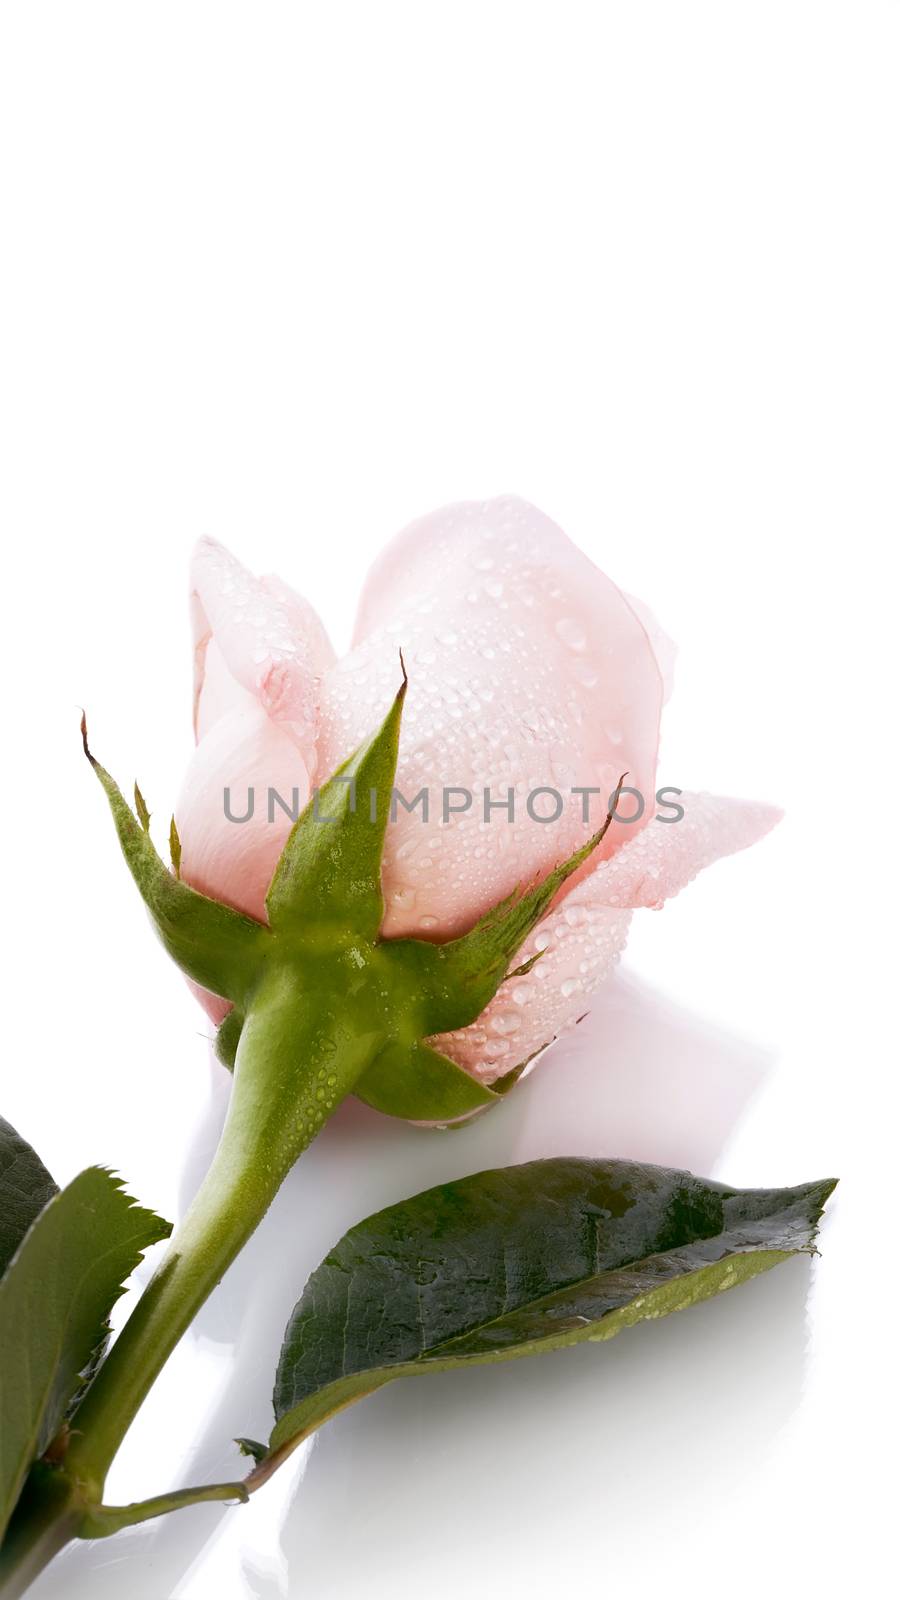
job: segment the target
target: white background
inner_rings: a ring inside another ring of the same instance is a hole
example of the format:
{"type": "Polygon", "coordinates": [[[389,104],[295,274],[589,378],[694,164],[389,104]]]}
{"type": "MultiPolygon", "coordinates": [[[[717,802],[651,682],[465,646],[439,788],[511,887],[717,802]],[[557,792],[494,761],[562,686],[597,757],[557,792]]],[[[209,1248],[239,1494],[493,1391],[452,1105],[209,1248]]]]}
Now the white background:
{"type": "Polygon", "coordinates": [[[575,1042],[562,1044],[502,1110],[465,1133],[430,1136],[347,1106],[310,1152],[152,1395],[109,1483],[117,1500],[236,1471],[233,1434],[266,1435],[271,1378],[284,1321],[307,1273],[347,1224],[391,1198],[483,1166],[565,1151],[651,1158],[758,1185],[841,1174],[817,1263],[798,1262],[688,1315],[546,1360],[395,1385],[338,1418],[249,1509],[198,1508],[120,1539],[72,1550],[40,1581],[35,1600],[256,1600],[617,1592],[711,1596],[881,1589],[894,1518],[883,1451],[894,1457],[895,1336],[885,1310],[895,1276],[896,726],[890,683],[896,616],[900,8],[879,3],[629,4],[43,4],[6,1],[1,42],[4,592],[4,1109],[63,1181],[93,1159],[116,1164],[140,1198],[177,1217],[198,1180],[222,1114],[227,1081],[209,1064],[203,1018],[149,933],[77,741],[78,706],[88,706],[97,753],[125,780],[136,773],[164,828],[190,746],[186,567],[192,539],[208,531],[307,592],[343,643],[364,569],[382,541],[412,517],[448,500],[512,490],[538,502],[621,584],[649,601],[682,648],[660,765],[662,781],[778,800],[789,813],[774,837],[711,871],[660,915],[639,913],[626,960],[575,1042]]]}

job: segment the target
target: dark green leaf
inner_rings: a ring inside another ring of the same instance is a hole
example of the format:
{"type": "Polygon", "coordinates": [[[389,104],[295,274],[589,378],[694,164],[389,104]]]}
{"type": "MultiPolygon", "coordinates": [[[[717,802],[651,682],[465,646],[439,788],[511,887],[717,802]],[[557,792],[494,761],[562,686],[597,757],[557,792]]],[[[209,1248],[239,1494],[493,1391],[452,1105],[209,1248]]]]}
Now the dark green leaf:
{"type": "Polygon", "coordinates": [[[443,1185],[380,1212],[349,1231],[311,1277],[289,1324],[277,1374],[274,1402],[277,1420],[267,1458],[256,1470],[256,1482],[262,1481],[295,1445],[343,1406],[397,1377],[512,1358],[612,1336],[626,1327],[691,1305],[747,1280],[799,1251],[810,1251],[832,1180],[779,1190],[737,1190],[678,1171],[629,1162],[557,1158],[484,1173],[443,1185]]]}
{"type": "MultiPolygon", "coordinates": [[[[86,727],[82,720],[83,749],[107,795],[125,859],[164,947],[184,972],[202,986],[230,1000],[242,1000],[255,986],[264,962],[269,936],[267,928],[225,905],[196,892],[167,869],[155,850],[148,832],[129,807],[114,780],[96,760],[88,747],[86,727]]],[[[138,801],[141,818],[150,820],[143,797],[138,801]]]]}
{"type": "Polygon", "coordinates": [[[406,1047],[397,1042],[387,1046],[357,1082],[353,1092],[367,1104],[386,1114],[413,1121],[447,1123],[497,1103],[501,1097],[450,1059],[423,1042],[414,1042],[406,1047]]]}
{"type": "Polygon", "coordinates": [[[43,1208],[58,1191],[58,1187],[34,1151],[9,1123],[0,1117],[0,1277],[4,1273],[27,1230],[43,1208]]]}
{"type": "Polygon", "coordinates": [[[136,1206],[107,1171],[96,1167],[87,1169],[44,1207],[28,1232],[0,1285],[0,1411],[4,1424],[0,1440],[0,1537],[14,1506],[30,1464],[48,1449],[104,1333],[109,1313],[145,1249],[170,1233],[170,1226],[152,1213],[136,1206]]]}
{"type": "Polygon", "coordinates": [[[302,933],[331,921],[365,941],[377,938],[383,917],[381,862],[396,767],[403,704],[408,682],[405,678],[379,731],[333,774],[294,824],[270,884],[266,903],[270,925],[277,931],[296,928],[302,933]]]}

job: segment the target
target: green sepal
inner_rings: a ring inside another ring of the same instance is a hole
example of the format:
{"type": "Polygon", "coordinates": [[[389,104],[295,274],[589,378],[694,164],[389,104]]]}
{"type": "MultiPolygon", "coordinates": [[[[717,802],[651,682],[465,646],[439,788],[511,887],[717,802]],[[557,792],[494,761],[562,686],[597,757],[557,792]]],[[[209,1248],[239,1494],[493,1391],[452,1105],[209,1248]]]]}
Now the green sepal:
{"type": "Polygon", "coordinates": [[[181,842],[174,815],[170,819],[169,840],[170,858],[175,879],[180,879],[182,852],[181,842]]]}
{"type": "Polygon", "coordinates": [[[215,1050],[217,1058],[229,1071],[233,1071],[241,1035],[245,1019],[237,1007],[233,1007],[217,1028],[215,1050]]]}
{"type": "Polygon", "coordinates": [[[134,795],[135,811],[141,827],[145,834],[149,834],[151,817],[143,795],[136,780],[134,786],[134,795]]]}
{"type": "Polygon", "coordinates": [[[580,848],[524,893],[517,889],[489,911],[465,935],[443,944],[411,939],[385,940],[382,948],[398,980],[399,993],[406,997],[417,1037],[411,1042],[404,1037],[392,1039],[356,1085],[355,1094],[379,1111],[408,1120],[445,1124],[496,1104],[520,1077],[528,1061],[503,1076],[493,1088],[480,1082],[429,1043],[430,1036],[459,1029],[476,1020],[505,980],[530,969],[540,957],[535,955],[511,972],[508,968],[525,939],[547,911],[559,889],[600,844],[612,820],[615,802],[599,830],[580,848]]]}
{"type": "Polygon", "coordinates": [[[334,926],[366,942],[377,939],[384,913],[381,879],[381,863],[396,768],[402,712],[407,685],[405,670],[402,684],[379,731],[360,747],[315,794],[292,828],[270,884],[266,901],[269,924],[277,932],[296,932],[309,940],[334,926]]]}
{"type": "MultiPolygon", "coordinates": [[[[137,819],[108,774],[84,748],[109,798],[125,856],[167,950],[192,979],[235,1004],[218,1033],[216,1054],[232,1069],[243,1025],[268,965],[290,972],[298,989],[318,991],[327,972],[345,967],[354,980],[345,987],[345,1006],[355,1005],[357,1028],[381,1034],[380,1045],[355,1089],[361,1099],[387,1114],[422,1122],[449,1123],[495,1104],[520,1075],[521,1068],[505,1074],[496,1088],[488,1088],[431,1045],[431,1037],[467,1026],[479,1016],[507,977],[524,940],[548,910],[558,890],[599,845],[611,822],[615,801],[602,826],[587,842],[524,893],[519,888],[482,916],[469,932],[444,944],[414,939],[381,939],[384,906],[381,872],[386,830],[391,813],[401,722],[408,678],[404,680],[379,730],[344,763],[311,801],[290,832],[268,890],[266,927],[191,889],[179,879],[181,847],[174,821],[169,836],[174,875],[163,864],[149,839],[149,811],[136,786],[137,819]]],[[[535,955],[514,970],[518,974],[534,965],[535,955]]]]}
{"type": "Polygon", "coordinates": [[[425,1191],[369,1217],[346,1233],[311,1276],[286,1330],[273,1394],[276,1419],[267,1454],[246,1480],[250,1490],[260,1487],[297,1444],[345,1406],[397,1378],[507,1360],[611,1338],[626,1328],[691,1306],[745,1282],[800,1252],[813,1252],[819,1220],[834,1179],[783,1189],[737,1189],[680,1171],[628,1161],[559,1157],[481,1173],[425,1191]]]}
{"type": "Polygon", "coordinates": [[[113,777],[97,762],[88,745],[85,719],[81,719],[84,751],[108,798],[123,854],[163,945],[180,968],[202,987],[233,1001],[242,1001],[255,989],[265,965],[270,936],[265,926],[194,890],[171,873],[157,853],[145,825],[150,816],[142,796],[139,803],[140,818],[130,809],[113,777]]]}
{"type": "Polygon", "coordinates": [[[410,985],[419,995],[423,1033],[429,1035],[453,1031],[474,1022],[508,977],[518,976],[536,964],[537,954],[510,973],[510,963],[527,937],[548,910],[559,889],[599,846],[612,822],[616,799],[599,830],[564,861],[524,892],[518,888],[481,917],[467,933],[441,945],[413,939],[391,941],[394,959],[405,967],[410,985]]]}
{"type": "Polygon", "coordinates": [[[32,1463],[50,1447],[106,1336],[109,1313],[144,1251],[170,1233],[170,1225],[153,1213],[136,1206],[109,1171],[92,1166],[46,1203],[25,1235],[0,1285],[0,1407],[4,1419],[0,1444],[0,1536],[5,1527],[32,1463]]]}
{"type": "MultiPolygon", "coordinates": [[[[354,1085],[354,1094],[373,1109],[404,1120],[443,1124],[450,1123],[498,1104],[522,1069],[507,1073],[495,1089],[485,1085],[424,1041],[413,1040],[405,1043],[392,1039],[354,1085]]],[[[229,1071],[233,1070],[245,1018],[234,1007],[218,1027],[215,1046],[217,1058],[229,1071]]]]}
{"type": "Polygon", "coordinates": [[[355,1095],[376,1110],[405,1120],[440,1123],[447,1123],[497,1104],[501,1096],[424,1041],[414,1041],[407,1045],[393,1040],[366,1070],[355,1086],[355,1095]]]}

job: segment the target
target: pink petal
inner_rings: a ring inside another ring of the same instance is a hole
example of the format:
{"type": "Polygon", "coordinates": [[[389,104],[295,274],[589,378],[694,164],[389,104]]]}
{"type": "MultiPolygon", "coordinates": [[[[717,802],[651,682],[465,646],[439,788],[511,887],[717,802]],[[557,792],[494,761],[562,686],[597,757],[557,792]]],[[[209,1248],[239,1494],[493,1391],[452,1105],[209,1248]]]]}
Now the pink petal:
{"type": "Polygon", "coordinates": [[[686,792],[678,798],[686,813],[678,822],[652,821],[610,859],[597,864],[538,926],[514,958],[514,968],[541,950],[542,956],[528,975],[507,981],[474,1025],[436,1040],[438,1047],[487,1083],[511,1070],[568,1028],[589,1008],[590,998],[613,967],[625,945],[632,907],[657,907],[684,888],[700,870],[721,857],[748,847],[766,834],[782,815],[776,808],[764,804],[686,792]]]}
{"type": "MultiPolygon", "coordinates": [[[[783,815],[779,808],[768,804],[688,791],[666,802],[684,807],[684,817],[676,821],[654,820],[620,849],[612,860],[599,863],[567,901],[583,895],[589,902],[624,908],[647,907],[657,909],[687,885],[704,868],[722,857],[741,851],[764,837],[783,815]]],[[[672,815],[661,808],[657,815],[672,815]]]]}
{"type": "MultiPolygon", "coordinates": [[[[427,786],[433,810],[429,824],[401,810],[389,833],[385,859],[386,933],[426,932],[437,937],[457,933],[504,895],[567,856],[601,820],[621,772],[649,798],[653,793],[662,688],[648,634],[619,590],[537,509],[515,498],[451,506],[413,524],[396,538],[376,563],[363,592],[353,651],[326,676],[320,749],[321,769],[329,772],[378,725],[398,684],[401,647],[411,681],[403,721],[397,786],[409,802],[427,786]],[[534,820],[525,812],[528,792],[542,786],[557,788],[564,798],[563,814],[553,824],[534,820]],[[471,812],[441,821],[443,786],[467,787],[475,796],[471,812]],[[505,799],[509,787],[516,789],[516,820],[511,825],[500,811],[483,821],[483,789],[505,799]],[[597,788],[586,822],[582,798],[569,793],[574,786],[597,788]]],[[[634,830],[614,823],[602,848],[609,855],[634,830]]]]}
{"type": "Polygon", "coordinates": [[[263,921],[266,892],[291,825],[291,818],[275,800],[272,804],[273,821],[269,821],[269,791],[272,787],[295,815],[309,801],[311,776],[292,736],[248,697],[216,722],[200,741],[189,765],[176,809],[176,821],[182,845],[182,876],[193,887],[263,921]],[[253,813],[248,821],[230,821],[225,810],[225,789],[229,788],[231,817],[241,818],[249,809],[249,791],[253,791],[253,813]]]}
{"type": "Polygon", "coordinates": [[[628,593],[625,597],[647,633],[656,658],[663,684],[663,698],[665,704],[670,699],[674,685],[674,674],[677,655],[677,646],[661,626],[652,610],[640,599],[628,593]]]}
{"type": "Polygon", "coordinates": [[[219,997],[188,978],[187,982],[189,988],[217,1029],[232,1008],[231,1002],[219,997]]]}
{"type": "Polygon", "coordinates": [[[256,578],[215,540],[202,539],[196,548],[192,565],[192,616],[195,645],[195,730],[199,739],[230,709],[255,702],[295,740],[309,770],[314,772],[321,678],[334,661],[334,654],[321,623],[310,605],[276,578],[256,578]]]}
{"type": "Polygon", "coordinates": [[[517,967],[539,951],[544,952],[529,973],[506,981],[477,1021],[468,1027],[433,1039],[436,1047],[488,1084],[530,1059],[572,1026],[589,1009],[590,997],[614,968],[626,943],[632,913],[601,906],[568,906],[568,902],[547,916],[518,953],[512,966],[517,967]]]}

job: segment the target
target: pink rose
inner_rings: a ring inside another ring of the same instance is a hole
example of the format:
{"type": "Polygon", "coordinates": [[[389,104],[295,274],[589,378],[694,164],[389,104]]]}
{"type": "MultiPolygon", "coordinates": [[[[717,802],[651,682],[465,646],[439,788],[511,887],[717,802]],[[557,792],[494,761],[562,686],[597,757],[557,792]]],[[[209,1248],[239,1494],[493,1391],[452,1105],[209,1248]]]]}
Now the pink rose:
{"type": "MultiPolygon", "coordinates": [[[[176,811],[185,880],[204,892],[263,920],[265,893],[292,822],[269,790],[295,810],[379,724],[398,684],[400,649],[410,678],[395,786],[408,805],[427,789],[430,815],[398,805],[384,855],[385,934],[440,939],[462,932],[490,906],[569,856],[600,824],[621,772],[644,801],[639,821],[615,820],[597,853],[567,884],[512,966],[544,952],[526,976],[506,983],[475,1024],[437,1040],[440,1049],[488,1083],[532,1056],[581,1016],[623,949],[633,908],[658,907],[716,858],[749,846],[769,830],[780,814],[767,805],[685,792],[677,797],[683,817],[655,801],[659,720],[674,651],[642,604],[623,595],[542,512],[515,497],[453,505],[417,521],[396,537],[375,563],[362,593],[352,650],[338,662],[321,623],[307,602],[276,578],[255,578],[215,541],[201,540],[192,565],[196,748],[176,811]],[[253,789],[254,815],[239,825],[225,815],[225,787],[232,817],[244,816],[253,789]],[[496,804],[486,820],[484,790],[496,804]],[[503,809],[513,789],[513,821],[503,809]]],[[[618,810],[623,819],[634,814],[639,802],[627,795],[618,810]]],[[[206,995],[207,1009],[218,1020],[228,1006],[206,995]]]]}

